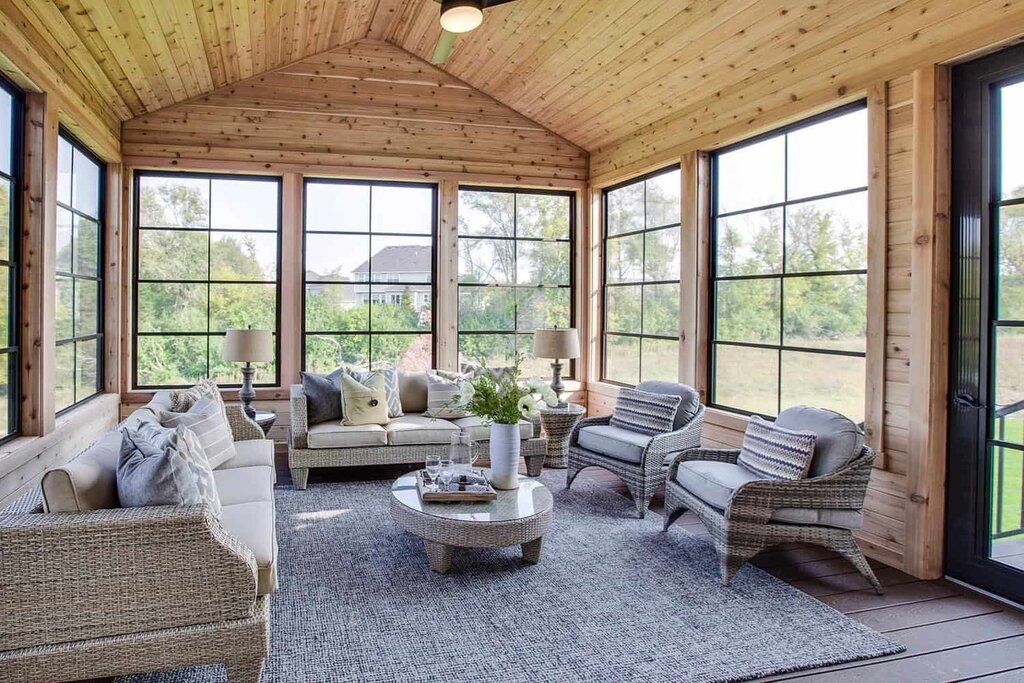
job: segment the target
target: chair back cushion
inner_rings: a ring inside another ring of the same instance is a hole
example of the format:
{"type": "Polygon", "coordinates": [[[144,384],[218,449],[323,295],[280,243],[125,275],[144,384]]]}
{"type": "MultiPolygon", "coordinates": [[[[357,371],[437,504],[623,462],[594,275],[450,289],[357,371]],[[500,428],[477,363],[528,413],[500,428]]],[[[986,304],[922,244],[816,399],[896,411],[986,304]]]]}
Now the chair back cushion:
{"type": "Polygon", "coordinates": [[[699,392],[687,385],[673,382],[656,380],[648,380],[636,385],[638,390],[659,394],[679,396],[681,400],[675,414],[672,431],[680,429],[696,417],[700,407],[700,401],[699,392]]]}
{"type": "Polygon", "coordinates": [[[428,398],[427,389],[427,372],[405,372],[399,371],[399,392],[402,409],[404,413],[422,413],[426,411],[428,398]]]}
{"type": "Polygon", "coordinates": [[[673,431],[675,418],[681,399],[680,395],[655,393],[638,389],[622,388],[618,395],[615,408],[609,424],[630,431],[653,436],[659,434],[673,431]]]}
{"type": "Polygon", "coordinates": [[[863,433],[852,420],[832,410],[805,406],[797,406],[782,411],[774,423],[778,426],[791,430],[810,431],[816,434],[815,450],[808,476],[817,477],[833,473],[858,457],[864,444],[863,433]]]}
{"type": "Polygon", "coordinates": [[[307,410],[307,418],[309,426],[331,421],[339,421],[343,418],[341,399],[341,378],[344,373],[343,368],[339,368],[326,375],[309,372],[300,372],[301,381],[306,398],[307,410]]]}
{"type": "Polygon", "coordinates": [[[102,509],[110,509],[119,507],[116,480],[116,470],[121,449],[122,434],[116,429],[106,433],[74,459],[62,466],[47,471],[42,478],[41,485],[45,511],[50,512],[83,512],[102,509]]]}
{"type": "Polygon", "coordinates": [[[187,427],[195,433],[207,457],[210,467],[215,469],[235,456],[234,440],[219,397],[205,396],[197,401],[185,412],[161,411],[158,415],[160,423],[165,427],[175,428],[181,426],[187,427]]]}
{"type": "Polygon", "coordinates": [[[737,463],[765,479],[797,480],[805,477],[809,469],[814,452],[815,433],[810,431],[793,431],[767,421],[756,415],[749,419],[737,463]]]}

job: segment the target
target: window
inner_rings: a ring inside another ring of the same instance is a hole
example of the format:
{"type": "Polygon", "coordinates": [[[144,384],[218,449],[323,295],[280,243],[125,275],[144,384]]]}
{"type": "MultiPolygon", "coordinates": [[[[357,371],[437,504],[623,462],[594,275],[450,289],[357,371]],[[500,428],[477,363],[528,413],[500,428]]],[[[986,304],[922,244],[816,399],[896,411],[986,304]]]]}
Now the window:
{"type": "Polygon", "coordinates": [[[713,156],[713,222],[711,320],[711,404],[746,412],[773,416],[786,407],[803,404],[832,408],[858,421],[863,418],[865,389],[867,186],[867,121],[863,103],[719,152],[713,156]]]}
{"type": "Polygon", "coordinates": [[[325,373],[341,365],[366,368],[392,365],[405,370],[425,370],[434,366],[432,302],[437,199],[435,185],[408,183],[382,183],[312,179],[305,182],[305,252],[304,263],[305,307],[304,368],[325,373]]]}
{"type": "Polygon", "coordinates": [[[18,322],[18,269],[20,205],[18,188],[20,183],[22,127],[22,105],[20,93],[0,77],[0,302],[0,394],[0,440],[14,436],[18,429],[18,379],[19,375],[18,322]]]}
{"type": "Polygon", "coordinates": [[[538,376],[549,375],[551,359],[533,359],[533,331],[538,328],[569,327],[573,325],[572,248],[573,194],[563,192],[517,191],[487,188],[461,188],[459,194],[458,249],[459,267],[458,348],[462,362],[484,362],[491,367],[511,365],[518,354],[524,358],[523,374],[538,376]]]}
{"type": "Polygon", "coordinates": [[[680,280],[680,202],[681,184],[680,169],[673,167],[607,190],[604,194],[604,325],[603,380],[625,385],[635,385],[644,380],[661,380],[678,381],[680,280]]]}
{"type": "MultiPolygon", "coordinates": [[[[239,365],[222,360],[223,337],[228,329],[249,327],[278,331],[279,270],[280,178],[144,172],[136,175],[135,306],[135,385],[144,388],[188,385],[207,376],[224,385],[240,382],[239,365]]],[[[257,385],[278,385],[277,362],[255,364],[257,385]]]]}
{"type": "Polygon", "coordinates": [[[103,250],[103,165],[80,144],[62,130],[58,139],[58,166],[56,236],[56,362],[54,376],[55,403],[58,413],[99,393],[102,388],[103,330],[102,310],[103,290],[102,276],[103,250]]]}

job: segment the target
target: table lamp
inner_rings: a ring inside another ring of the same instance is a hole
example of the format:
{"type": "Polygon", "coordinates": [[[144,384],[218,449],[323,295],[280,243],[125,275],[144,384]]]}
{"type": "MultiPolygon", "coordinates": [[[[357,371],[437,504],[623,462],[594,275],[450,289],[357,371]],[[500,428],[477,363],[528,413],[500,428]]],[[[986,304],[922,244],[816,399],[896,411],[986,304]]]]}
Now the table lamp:
{"type": "Polygon", "coordinates": [[[567,406],[560,397],[565,388],[561,378],[562,364],[560,359],[574,359],[579,357],[579,340],[576,328],[554,328],[552,329],[539,329],[534,331],[534,345],[533,352],[535,357],[539,358],[554,359],[551,364],[552,372],[551,388],[555,393],[558,400],[557,408],[567,406]]]}
{"type": "Polygon", "coordinates": [[[232,329],[227,331],[223,349],[223,357],[225,361],[242,362],[246,363],[242,368],[242,385],[239,393],[239,397],[246,415],[251,418],[255,418],[255,410],[251,407],[251,403],[256,397],[253,385],[253,379],[256,369],[252,366],[252,362],[265,362],[274,360],[273,334],[270,330],[250,329],[232,329]]]}

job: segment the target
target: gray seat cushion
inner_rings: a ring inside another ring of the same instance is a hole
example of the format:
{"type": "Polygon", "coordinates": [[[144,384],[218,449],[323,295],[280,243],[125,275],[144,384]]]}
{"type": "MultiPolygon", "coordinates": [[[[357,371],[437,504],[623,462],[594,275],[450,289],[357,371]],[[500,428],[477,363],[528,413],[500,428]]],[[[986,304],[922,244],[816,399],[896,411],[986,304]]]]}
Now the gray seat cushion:
{"type": "Polygon", "coordinates": [[[641,434],[610,425],[596,425],[580,429],[578,440],[581,447],[587,450],[614,458],[623,462],[640,464],[645,449],[652,439],[651,435],[641,434]]]}
{"type": "Polygon", "coordinates": [[[326,448],[346,448],[387,445],[387,434],[382,426],[373,424],[363,425],[345,426],[335,422],[329,422],[316,425],[310,428],[307,434],[307,442],[310,449],[326,448]]]}
{"type": "Polygon", "coordinates": [[[274,467],[274,441],[267,439],[256,439],[235,442],[235,456],[220,465],[215,469],[233,469],[242,467],[261,466],[274,467]]]}
{"type": "Polygon", "coordinates": [[[460,432],[456,425],[446,420],[427,417],[420,414],[409,414],[389,421],[384,427],[387,434],[387,441],[389,445],[409,445],[450,444],[452,434],[460,432]]]}
{"type": "MultiPolygon", "coordinates": [[[[451,423],[457,426],[470,437],[474,441],[489,441],[490,433],[490,426],[486,424],[477,416],[470,416],[466,417],[452,419],[451,423]]],[[[522,418],[519,422],[521,439],[529,439],[533,437],[534,429],[533,423],[522,418]]]]}
{"type": "Polygon", "coordinates": [[[863,446],[863,434],[853,421],[837,412],[827,409],[804,406],[796,406],[782,411],[775,422],[778,426],[795,431],[810,431],[816,434],[814,454],[807,477],[819,477],[836,471],[858,456],[863,446]]]}
{"type": "Polygon", "coordinates": [[[656,380],[648,380],[637,385],[636,389],[652,393],[680,396],[681,400],[676,412],[673,427],[673,431],[680,429],[695,417],[700,407],[699,392],[687,385],[673,382],[656,380]]]}
{"type": "MultiPolygon", "coordinates": [[[[736,489],[749,482],[760,480],[757,475],[738,464],[709,461],[689,461],[680,464],[675,480],[688,491],[706,503],[720,510],[726,509],[736,489]]],[[[860,510],[844,509],[833,509],[779,508],[772,514],[771,521],[793,524],[824,526],[852,529],[859,529],[864,521],[860,510]]]]}

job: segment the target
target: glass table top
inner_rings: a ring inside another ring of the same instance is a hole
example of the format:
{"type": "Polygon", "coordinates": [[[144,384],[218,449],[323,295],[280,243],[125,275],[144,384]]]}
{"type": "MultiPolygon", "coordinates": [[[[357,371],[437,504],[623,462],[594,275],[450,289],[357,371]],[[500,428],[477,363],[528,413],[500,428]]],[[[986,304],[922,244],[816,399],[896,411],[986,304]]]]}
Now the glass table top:
{"type": "MultiPolygon", "coordinates": [[[[496,522],[511,521],[528,517],[550,510],[553,504],[551,492],[538,480],[520,476],[520,488],[513,490],[496,490],[497,496],[496,500],[463,503],[435,502],[425,502],[421,500],[417,489],[415,472],[401,476],[392,485],[392,496],[408,508],[429,515],[452,520],[483,522],[496,522]]],[[[484,473],[489,475],[489,471],[485,469],[484,473]]]]}

